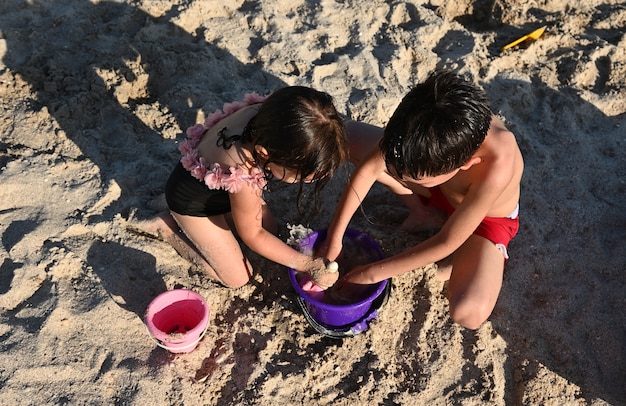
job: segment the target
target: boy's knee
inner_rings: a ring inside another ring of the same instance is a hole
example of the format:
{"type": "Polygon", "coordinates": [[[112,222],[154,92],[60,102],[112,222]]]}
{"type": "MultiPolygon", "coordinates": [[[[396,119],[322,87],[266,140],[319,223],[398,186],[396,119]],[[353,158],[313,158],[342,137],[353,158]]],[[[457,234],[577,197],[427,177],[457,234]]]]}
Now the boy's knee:
{"type": "Polygon", "coordinates": [[[450,305],[450,318],[456,323],[466,328],[474,330],[478,329],[489,317],[491,314],[492,308],[479,303],[460,303],[456,305],[450,305]]]}

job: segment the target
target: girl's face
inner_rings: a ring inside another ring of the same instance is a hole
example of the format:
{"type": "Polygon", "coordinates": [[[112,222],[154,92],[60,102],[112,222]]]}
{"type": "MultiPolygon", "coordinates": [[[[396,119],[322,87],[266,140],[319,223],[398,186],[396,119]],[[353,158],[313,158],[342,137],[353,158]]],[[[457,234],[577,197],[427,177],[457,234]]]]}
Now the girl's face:
{"type": "MultiPolygon", "coordinates": [[[[270,163],[265,165],[265,168],[271,172],[275,179],[291,184],[299,182],[300,178],[295,170],[286,168],[275,163],[270,163]]],[[[269,155],[265,147],[259,145],[255,145],[255,149],[262,163],[267,162],[269,155]]],[[[313,181],[313,175],[312,175],[303,180],[305,183],[309,183],[313,181]]]]}
{"type": "MultiPolygon", "coordinates": [[[[278,165],[274,163],[269,163],[267,167],[275,178],[283,182],[291,184],[299,182],[300,178],[295,170],[288,169],[278,165]]],[[[309,183],[313,181],[313,175],[311,175],[304,180],[305,183],[309,183]]]]}

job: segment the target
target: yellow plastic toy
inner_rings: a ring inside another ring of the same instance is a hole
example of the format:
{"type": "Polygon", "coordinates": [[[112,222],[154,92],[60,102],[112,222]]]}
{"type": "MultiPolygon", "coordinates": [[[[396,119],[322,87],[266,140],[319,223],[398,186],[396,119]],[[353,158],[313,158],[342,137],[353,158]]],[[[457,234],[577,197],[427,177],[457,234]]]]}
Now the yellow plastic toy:
{"type": "Polygon", "coordinates": [[[547,26],[544,26],[508,44],[503,47],[502,46],[502,51],[513,47],[519,45],[519,44],[528,40],[532,40],[533,41],[539,39],[543,34],[547,26]]]}

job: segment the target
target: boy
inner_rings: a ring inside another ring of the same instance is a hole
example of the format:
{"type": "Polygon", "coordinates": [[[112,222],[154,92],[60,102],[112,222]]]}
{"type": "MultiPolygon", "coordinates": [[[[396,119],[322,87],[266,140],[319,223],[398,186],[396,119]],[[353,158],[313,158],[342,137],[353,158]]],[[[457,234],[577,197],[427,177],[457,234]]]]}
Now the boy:
{"type": "Polygon", "coordinates": [[[451,72],[444,71],[435,73],[408,93],[397,108],[385,129],[354,122],[348,124],[351,158],[358,165],[342,195],[338,208],[329,227],[327,239],[318,254],[333,260],[341,253],[341,240],[352,216],[375,181],[379,181],[397,194],[410,210],[410,214],[403,224],[404,228],[415,229],[421,224],[431,228],[436,220],[432,215],[432,207],[441,210],[448,216],[437,234],[397,255],[377,262],[356,267],[338,281],[334,289],[339,297],[350,286],[374,283],[450,257],[451,264],[446,271],[449,275],[449,301],[451,319],[467,328],[476,329],[490,316],[500,292],[508,244],[518,230],[518,207],[523,160],[514,136],[491,111],[484,91],[451,72]]]}

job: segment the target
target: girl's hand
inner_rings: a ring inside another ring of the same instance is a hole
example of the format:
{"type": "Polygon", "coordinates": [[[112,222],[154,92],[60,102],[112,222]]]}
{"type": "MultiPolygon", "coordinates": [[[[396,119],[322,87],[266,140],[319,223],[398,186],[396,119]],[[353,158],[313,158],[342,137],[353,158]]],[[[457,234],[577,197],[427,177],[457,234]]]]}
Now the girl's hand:
{"type": "Polygon", "coordinates": [[[336,260],[340,256],[342,249],[342,245],[341,241],[338,243],[334,243],[329,239],[327,238],[318,246],[316,254],[322,257],[328,258],[330,260],[336,260]]]}
{"type": "Polygon", "coordinates": [[[306,271],[309,275],[313,282],[321,288],[325,290],[332,286],[338,279],[339,274],[337,269],[334,265],[329,267],[330,264],[337,264],[329,261],[325,258],[320,257],[316,258],[312,258],[307,265],[306,271]]]}

